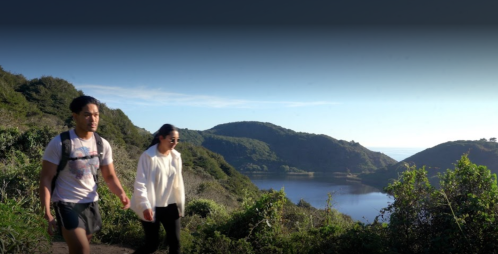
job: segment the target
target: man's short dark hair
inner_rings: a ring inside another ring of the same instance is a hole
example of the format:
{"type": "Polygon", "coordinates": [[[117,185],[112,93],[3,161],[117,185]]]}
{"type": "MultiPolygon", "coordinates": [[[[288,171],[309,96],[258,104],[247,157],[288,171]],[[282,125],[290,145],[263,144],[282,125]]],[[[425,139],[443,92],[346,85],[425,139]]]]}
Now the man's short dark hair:
{"type": "Polygon", "coordinates": [[[78,114],[81,112],[82,108],[89,104],[93,104],[97,105],[98,108],[99,104],[98,100],[90,96],[81,96],[76,98],[74,98],[69,107],[71,111],[72,112],[78,114]]]}

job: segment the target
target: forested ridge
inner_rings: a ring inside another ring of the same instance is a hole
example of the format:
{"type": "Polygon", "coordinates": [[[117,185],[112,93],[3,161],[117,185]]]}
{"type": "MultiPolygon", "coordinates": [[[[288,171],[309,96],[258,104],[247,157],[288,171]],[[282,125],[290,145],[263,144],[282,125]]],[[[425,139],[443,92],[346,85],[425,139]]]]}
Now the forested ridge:
{"type": "Polygon", "coordinates": [[[363,173],[372,172],[379,168],[397,163],[396,161],[388,156],[379,152],[374,152],[353,141],[336,140],[330,136],[296,132],[270,123],[245,121],[218,125],[208,130],[202,131],[183,130],[182,132],[193,132],[185,137],[186,141],[201,145],[213,151],[223,155],[228,162],[241,171],[248,172],[293,173],[313,172],[326,173],[363,173]]]}
{"type": "MultiPolygon", "coordinates": [[[[266,162],[277,162],[278,168],[298,171],[307,169],[306,164],[300,164],[285,157],[293,151],[275,147],[280,142],[289,145],[282,137],[287,136],[304,140],[303,144],[315,142],[338,142],[342,148],[353,150],[358,143],[334,140],[329,137],[299,133],[266,123],[244,122],[217,126],[204,132],[181,129],[182,138],[191,140],[179,144],[177,148],[182,154],[187,198],[186,215],[182,220],[181,242],[183,253],[496,253],[498,233],[498,189],[495,174],[485,165],[474,164],[470,159],[480,161],[472,152],[461,154],[451,146],[438,148],[437,152],[454,151],[446,156],[453,161],[453,165],[441,171],[437,188],[430,183],[428,171],[421,165],[412,164],[429,160],[431,153],[423,154],[424,160],[414,155],[408,166],[398,170],[384,190],[395,197],[389,206],[380,211],[377,220],[367,223],[353,221],[349,216],[338,213],[333,207],[333,193],[323,193],[328,205],[325,209],[316,209],[304,200],[294,205],[285,196],[285,190],[259,190],[215,149],[223,149],[223,142],[238,155],[230,159],[239,159],[240,164],[263,161],[259,166],[266,165],[270,171],[274,167],[266,162]],[[234,131],[234,126],[251,129],[260,128],[269,130],[251,133],[234,131]],[[213,147],[209,148],[210,139],[215,140],[213,147]]],[[[84,94],[67,81],[49,76],[28,80],[21,75],[7,72],[0,68],[0,253],[50,253],[50,241],[61,241],[60,236],[48,237],[38,198],[39,175],[43,150],[50,139],[62,131],[72,127],[68,106],[72,98],[84,94]]],[[[134,125],[121,110],[108,108],[104,102],[101,107],[101,121],[98,132],[111,143],[117,173],[127,193],[131,196],[138,155],[150,141],[152,134],[134,125]]],[[[143,233],[136,216],[131,210],[121,210],[119,201],[102,182],[99,189],[101,211],[103,218],[103,229],[92,238],[93,243],[124,244],[135,248],[142,242],[143,233]]],[[[357,166],[349,171],[375,174],[378,170],[357,166]]],[[[358,158],[374,159],[360,147],[358,158]]],[[[494,147],[482,144],[489,156],[494,156],[494,147]]],[[[304,145],[303,149],[315,149],[304,145]]]]}
{"type": "Polygon", "coordinates": [[[392,183],[404,171],[413,166],[424,167],[427,171],[427,175],[431,184],[435,186],[439,186],[439,174],[445,173],[447,169],[454,168],[457,162],[457,158],[465,153],[469,159],[476,164],[485,166],[493,173],[498,173],[498,144],[494,138],[487,139],[483,138],[479,140],[463,140],[446,142],[424,150],[405,159],[395,164],[380,168],[374,172],[358,175],[364,183],[380,188],[385,187],[388,183],[392,183]]]}

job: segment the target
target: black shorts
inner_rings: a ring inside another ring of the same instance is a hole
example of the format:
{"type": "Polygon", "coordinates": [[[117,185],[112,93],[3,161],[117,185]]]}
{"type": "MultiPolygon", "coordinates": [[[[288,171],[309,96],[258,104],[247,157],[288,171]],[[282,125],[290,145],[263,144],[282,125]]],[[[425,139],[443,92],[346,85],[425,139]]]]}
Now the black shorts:
{"type": "Polygon", "coordinates": [[[102,228],[102,221],[101,216],[99,211],[99,207],[97,202],[87,203],[72,203],[59,201],[54,203],[54,208],[56,215],[58,225],[60,229],[63,227],[67,230],[72,230],[78,227],[86,229],[86,234],[89,235],[94,233],[98,231],[102,228]]]}

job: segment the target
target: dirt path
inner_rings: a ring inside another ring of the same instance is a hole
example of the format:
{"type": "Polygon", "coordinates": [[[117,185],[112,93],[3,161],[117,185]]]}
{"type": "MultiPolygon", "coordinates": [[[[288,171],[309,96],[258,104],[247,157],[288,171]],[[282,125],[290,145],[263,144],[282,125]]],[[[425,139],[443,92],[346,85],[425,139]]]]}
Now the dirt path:
{"type": "MultiPolygon", "coordinates": [[[[91,253],[94,254],[132,254],[135,250],[136,249],[126,246],[118,245],[96,244],[91,244],[91,253]]],[[[52,244],[52,254],[65,254],[69,253],[68,250],[67,244],[64,242],[54,241],[52,244]]],[[[159,250],[154,253],[157,254],[166,254],[169,253],[165,250],[159,250]]]]}
{"type": "MultiPolygon", "coordinates": [[[[95,244],[94,244],[91,244],[91,253],[94,254],[130,254],[134,252],[134,249],[131,248],[118,245],[95,244]]],[[[55,254],[67,254],[68,252],[68,248],[66,243],[64,242],[53,242],[52,247],[52,253],[55,254]]]]}

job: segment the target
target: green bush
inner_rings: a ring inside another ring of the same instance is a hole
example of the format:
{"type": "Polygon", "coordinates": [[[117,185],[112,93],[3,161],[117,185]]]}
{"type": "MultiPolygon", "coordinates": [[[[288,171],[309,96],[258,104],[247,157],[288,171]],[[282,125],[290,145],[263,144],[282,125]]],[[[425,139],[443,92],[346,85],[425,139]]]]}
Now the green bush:
{"type": "Polygon", "coordinates": [[[443,205],[438,206],[432,222],[438,233],[437,249],[452,249],[456,252],[465,253],[491,253],[496,252],[498,245],[495,240],[498,236],[498,195],[497,176],[484,166],[479,166],[472,163],[465,154],[457,163],[456,167],[453,171],[449,170],[440,177],[441,190],[434,194],[434,205],[439,204],[443,205]]]}
{"type": "MultiPolygon", "coordinates": [[[[143,238],[143,232],[141,224],[136,214],[131,209],[123,210],[123,206],[119,198],[112,193],[104,182],[100,177],[98,190],[99,196],[99,206],[103,224],[102,229],[91,239],[96,242],[113,243],[125,243],[134,246],[139,246],[143,238]]],[[[128,193],[128,197],[132,197],[129,192],[124,186],[125,191],[128,193]]]]}
{"type": "Polygon", "coordinates": [[[253,249],[250,243],[242,239],[233,239],[217,231],[214,231],[213,234],[204,238],[200,238],[196,237],[194,238],[192,247],[188,253],[196,253],[200,254],[209,253],[221,253],[219,254],[230,253],[244,254],[257,253],[253,249]]]}
{"type": "Polygon", "coordinates": [[[337,241],[337,247],[336,252],[339,253],[361,254],[366,253],[376,254],[387,253],[392,253],[389,247],[387,240],[387,225],[378,223],[368,224],[368,225],[360,222],[356,222],[353,227],[347,230],[346,232],[341,234],[336,237],[337,241]]]}
{"type": "Polygon", "coordinates": [[[498,227],[496,218],[498,209],[498,192],[496,175],[491,173],[485,166],[473,165],[465,154],[457,163],[456,168],[439,176],[441,189],[437,190],[428,184],[427,173],[424,168],[418,170],[413,167],[403,173],[399,180],[385,189],[394,196],[395,201],[382,211],[386,214],[390,214],[390,222],[388,228],[388,234],[391,248],[401,253],[495,253],[498,246],[495,240],[498,236],[498,227]]]}
{"type": "Polygon", "coordinates": [[[432,208],[432,196],[435,190],[430,184],[427,178],[427,172],[425,168],[417,169],[413,166],[404,172],[400,179],[387,187],[386,191],[394,197],[394,201],[380,213],[390,215],[389,230],[392,247],[407,253],[418,253],[426,248],[427,244],[431,242],[433,235],[431,232],[432,208]]]}
{"type": "Polygon", "coordinates": [[[4,158],[8,157],[7,156],[17,143],[21,135],[21,133],[18,128],[6,128],[0,127],[0,159],[4,158]]]}
{"type": "Polygon", "coordinates": [[[37,213],[33,213],[33,211],[25,209],[22,204],[10,199],[0,201],[0,253],[50,253],[50,240],[46,231],[46,221],[37,213]]]}
{"type": "Polygon", "coordinates": [[[198,199],[196,200],[191,200],[186,207],[186,214],[191,216],[195,214],[201,216],[202,218],[206,218],[209,215],[221,217],[227,217],[227,213],[226,208],[223,207],[212,200],[204,199],[198,199]]]}
{"type": "MultiPolygon", "coordinates": [[[[248,204],[241,210],[232,213],[230,217],[226,220],[215,223],[210,222],[206,223],[199,229],[196,244],[197,248],[205,251],[202,246],[211,245],[213,241],[217,241],[220,246],[230,246],[236,248],[232,245],[239,246],[244,246],[241,251],[250,251],[247,247],[250,244],[255,253],[268,253],[269,249],[274,247],[275,238],[281,231],[282,223],[281,218],[282,210],[285,199],[285,194],[283,191],[275,192],[264,195],[258,200],[252,204],[248,204]]],[[[218,253],[231,253],[229,252],[215,252],[218,253]]]]}
{"type": "Polygon", "coordinates": [[[297,204],[298,207],[309,208],[313,207],[311,205],[311,204],[303,199],[302,200],[301,198],[297,204]]]}

